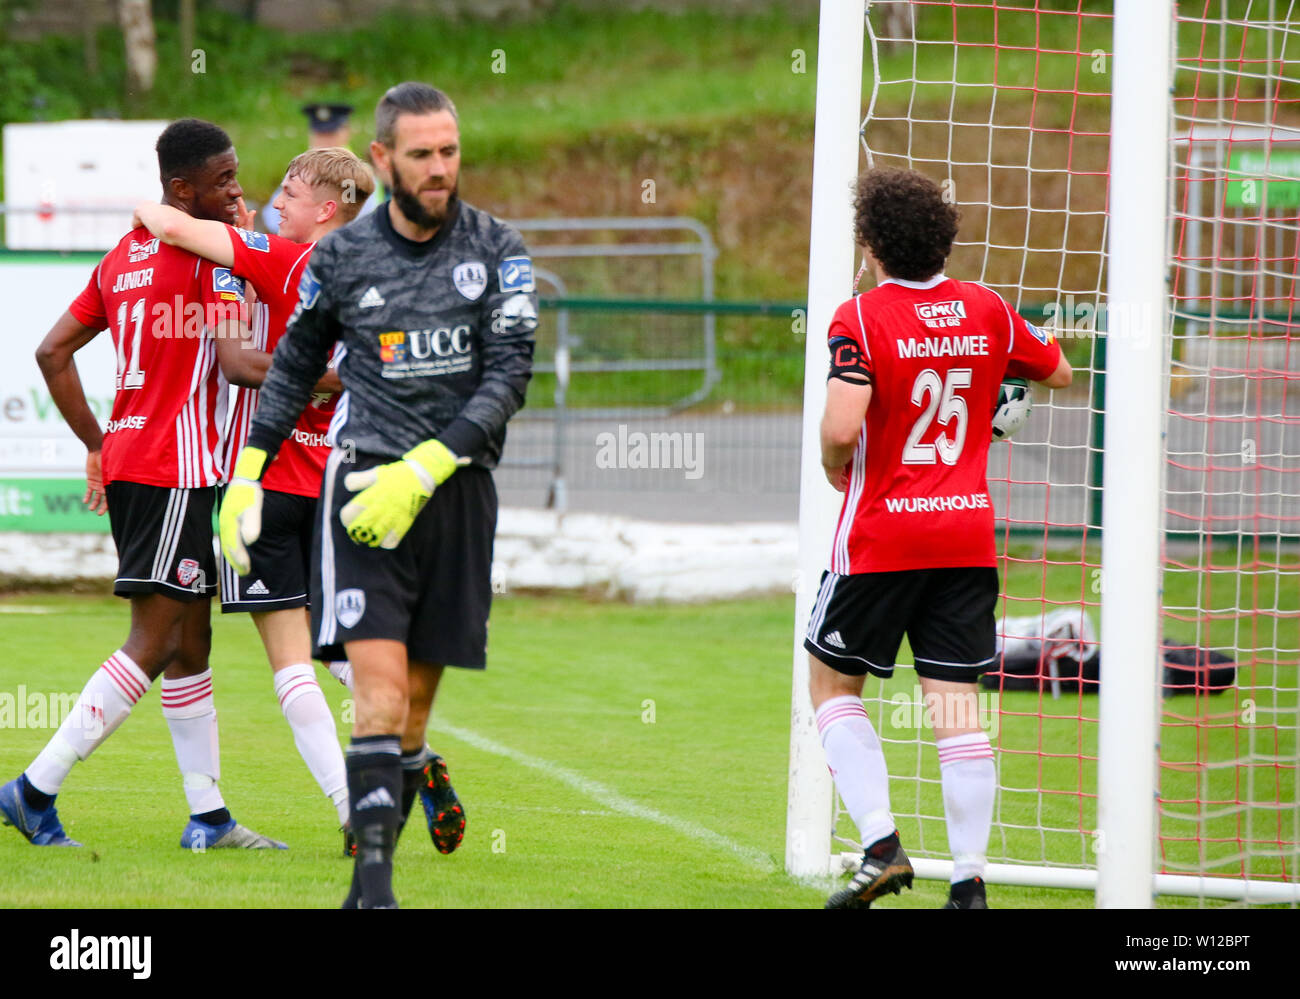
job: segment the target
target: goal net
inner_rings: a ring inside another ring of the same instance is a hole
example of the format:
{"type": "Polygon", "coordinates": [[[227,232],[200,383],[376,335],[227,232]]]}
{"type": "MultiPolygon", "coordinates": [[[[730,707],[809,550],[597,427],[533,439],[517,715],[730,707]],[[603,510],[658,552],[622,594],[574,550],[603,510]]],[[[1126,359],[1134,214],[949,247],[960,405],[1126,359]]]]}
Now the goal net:
{"type": "MultiPolygon", "coordinates": [[[[1294,0],[1191,0],[1173,5],[1168,80],[1175,96],[1146,112],[1170,123],[1163,222],[1167,318],[1152,332],[1163,357],[1163,495],[1152,495],[1162,597],[1149,658],[1100,640],[1101,609],[1123,560],[1102,565],[1103,456],[1126,429],[1107,422],[1108,242],[1115,221],[1108,212],[1130,164],[1112,162],[1111,121],[1116,26],[1111,4],[1089,0],[1014,0],[987,2],[873,0],[865,23],[860,165],[911,167],[935,179],[961,210],[961,230],[946,273],[993,287],[1032,324],[1053,329],[1076,373],[1070,390],[1037,393],[1031,421],[1012,442],[993,444],[988,468],[1000,549],[999,668],[980,685],[981,722],[996,749],[998,792],[989,849],[989,881],[1092,890],[1107,837],[1099,819],[1100,683],[1147,683],[1159,718],[1133,767],[1153,771],[1156,797],[1151,848],[1155,891],[1200,898],[1297,903],[1300,815],[1296,802],[1300,620],[1300,348],[1294,351],[1300,199],[1300,10],[1294,0]]],[[[886,749],[894,816],[919,875],[946,879],[950,868],[937,752],[906,645],[892,681],[869,678],[863,699],[886,749]]],[[[861,855],[857,831],[835,798],[825,868],[835,870],[861,855]]],[[[824,830],[794,820],[789,834],[820,839],[824,830]]],[[[792,760],[792,782],[826,779],[792,760]]]]}

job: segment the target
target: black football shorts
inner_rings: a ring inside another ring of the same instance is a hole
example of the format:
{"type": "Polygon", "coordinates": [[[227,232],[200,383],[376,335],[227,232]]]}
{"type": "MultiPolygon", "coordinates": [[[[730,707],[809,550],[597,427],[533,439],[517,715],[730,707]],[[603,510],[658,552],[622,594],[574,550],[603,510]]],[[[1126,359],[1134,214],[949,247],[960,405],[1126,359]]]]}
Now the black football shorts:
{"type": "Polygon", "coordinates": [[[344,487],[345,475],[393,460],[364,454],[349,463],[335,450],[325,469],[312,564],[311,610],[315,657],[324,660],[345,659],[344,642],[380,638],[404,642],[411,660],[484,669],[491,595],[491,567],[498,503],[491,472],[472,466],[461,468],[436,489],[399,545],[391,550],[360,545],[349,539],[338,514],[354,494],[344,487]]]}
{"type": "Polygon", "coordinates": [[[221,556],[221,600],[223,613],[244,612],[266,612],[307,606],[311,556],[317,498],[264,489],[261,531],[257,541],[248,546],[250,572],[241,578],[221,556]]]}
{"type": "Polygon", "coordinates": [[[990,566],[909,570],[842,575],[824,572],[805,638],[804,648],[836,671],[850,675],[891,676],[904,633],[911,644],[917,675],[934,679],[971,683],[996,664],[995,609],[999,592],[998,571],[990,566]]]}
{"type": "Polygon", "coordinates": [[[117,480],[106,486],[110,527],[120,560],[113,593],[124,598],[143,593],[160,593],[179,601],[186,602],[213,597],[217,588],[217,572],[214,554],[213,514],[217,488],[170,488],[117,480]]]}

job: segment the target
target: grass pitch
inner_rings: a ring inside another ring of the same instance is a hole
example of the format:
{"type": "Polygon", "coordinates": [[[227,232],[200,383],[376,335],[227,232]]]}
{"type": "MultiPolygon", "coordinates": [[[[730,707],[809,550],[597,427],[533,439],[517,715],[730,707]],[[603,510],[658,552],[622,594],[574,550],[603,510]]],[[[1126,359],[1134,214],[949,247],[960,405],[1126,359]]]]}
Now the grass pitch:
{"type": "MultiPolygon", "coordinates": [[[[394,887],[405,907],[820,907],[833,882],[801,883],[784,875],[783,864],[793,599],[784,598],[690,607],[647,607],[511,594],[496,600],[487,673],[449,671],[435,708],[430,743],[446,756],[470,820],[464,845],[451,857],[435,853],[418,808],[397,852],[394,887]]],[[[290,843],[288,853],[216,851],[196,856],[178,847],[187,810],[156,692],[149,692],[123,727],[71,775],[59,800],[61,818],[83,851],[30,848],[12,829],[0,830],[0,907],[335,907],[351,878],[331,809],[300,760],[276,703],[257,637],[246,617],[214,615],[213,664],[223,750],[222,788],[233,814],[246,825],[290,843]]],[[[9,653],[0,669],[0,694],[74,694],[126,634],[127,606],[115,598],[33,594],[0,599],[0,623],[9,653]]],[[[0,740],[0,778],[9,779],[25,767],[51,734],[49,723],[27,711],[22,720],[45,727],[6,727],[0,740]]],[[[993,886],[990,900],[998,907],[1091,907],[1091,893],[993,886]]],[[[946,885],[918,880],[915,890],[880,906],[934,908],[946,897],[946,885]]],[[[345,737],[351,721],[346,692],[321,669],[318,675],[345,737]]],[[[942,829],[926,829],[926,845],[943,852],[942,829]]],[[[910,793],[895,781],[896,805],[911,805],[910,793]]],[[[1031,724],[1007,715],[1002,725],[1031,724]]]]}

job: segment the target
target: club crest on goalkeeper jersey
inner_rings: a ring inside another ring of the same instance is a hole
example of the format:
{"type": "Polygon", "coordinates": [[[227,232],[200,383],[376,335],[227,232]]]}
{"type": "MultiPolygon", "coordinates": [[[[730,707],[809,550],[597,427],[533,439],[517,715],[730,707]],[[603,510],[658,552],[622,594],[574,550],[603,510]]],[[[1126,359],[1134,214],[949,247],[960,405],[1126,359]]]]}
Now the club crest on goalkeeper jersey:
{"type": "Polygon", "coordinates": [[[952,567],[995,566],[994,517],[986,476],[992,417],[1003,377],[1013,376],[1038,380],[1048,377],[1059,363],[1060,349],[1051,333],[1033,328],[998,295],[982,285],[950,279],[940,274],[925,282],[889,281],[838,306],[828,332],[831,351],[850,344],[861,353],[872,384],[872,396],[850,465],[849,480],[834,538],[829,569],[840,574],[952,567]]]}
{"type": "Polygon", "coordinates": [[[105,483],[125,481],[154,486],[191,488],[213,486],[223,479],[219,444],[226,414],[225,395],[218,390],[216,344],[206,330],[226,315],[236,317],[243,306],[243,284],[226,270],[178,248],[163,243],[142,227],[126,235],[98,264],[87,285],[69,307],[70,313],[86,327],[111,330],[117,362],[113,411],[105,429],[102,462],[105,483]]]}

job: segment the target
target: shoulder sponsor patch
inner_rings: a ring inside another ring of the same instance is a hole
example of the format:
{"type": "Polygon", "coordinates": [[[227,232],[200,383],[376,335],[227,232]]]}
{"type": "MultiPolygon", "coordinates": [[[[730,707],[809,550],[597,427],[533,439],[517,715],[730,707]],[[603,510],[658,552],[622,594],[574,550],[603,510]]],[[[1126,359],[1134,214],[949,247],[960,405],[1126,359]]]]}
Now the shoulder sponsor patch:
{"type": "Polygon", "coordinates": [[[501,261],[498,270],[499,290],[503,293],[517,292],[530,293],[535,291],[533,268],[531,260],[528,256],[514,256],[505,258],[501,261]]]}
{"type": "Polygon", "coordinates": [[[267,234],[240,228],[235,228],[235,232],[249,249],[265,252],[269,252],[269,238],[267,234]]]}
{"type": "Polygon", "coordinates": [[[1051,344],[1055,338],[1053,333],[1049,330],[1042,330],[1030,323],[1026,322],[1026,326],[1029,331],[1039,343],[1046,347],[1051,344]]]}
{"type": "Polygon", "coordinates": [[[299,285],[299,299],[298,308],[308,310],[314,308],[322,287],[309,266],[303,272],[299,285]]]}
{"type": "Polygon", "coordinates": [[[218,267],[213,269],[213,291],[224,301],[244,301],[244,280],[234,276],[228,268],[218,267]]]}
{"type": "Polygon", "coordinates": [[[453,271],[453,282],[461,295],[471,301],[477,300],[483,293],[486,288],[488,272],[485,264],[480,261],[466,261],[455,267],[453,271]]]}

